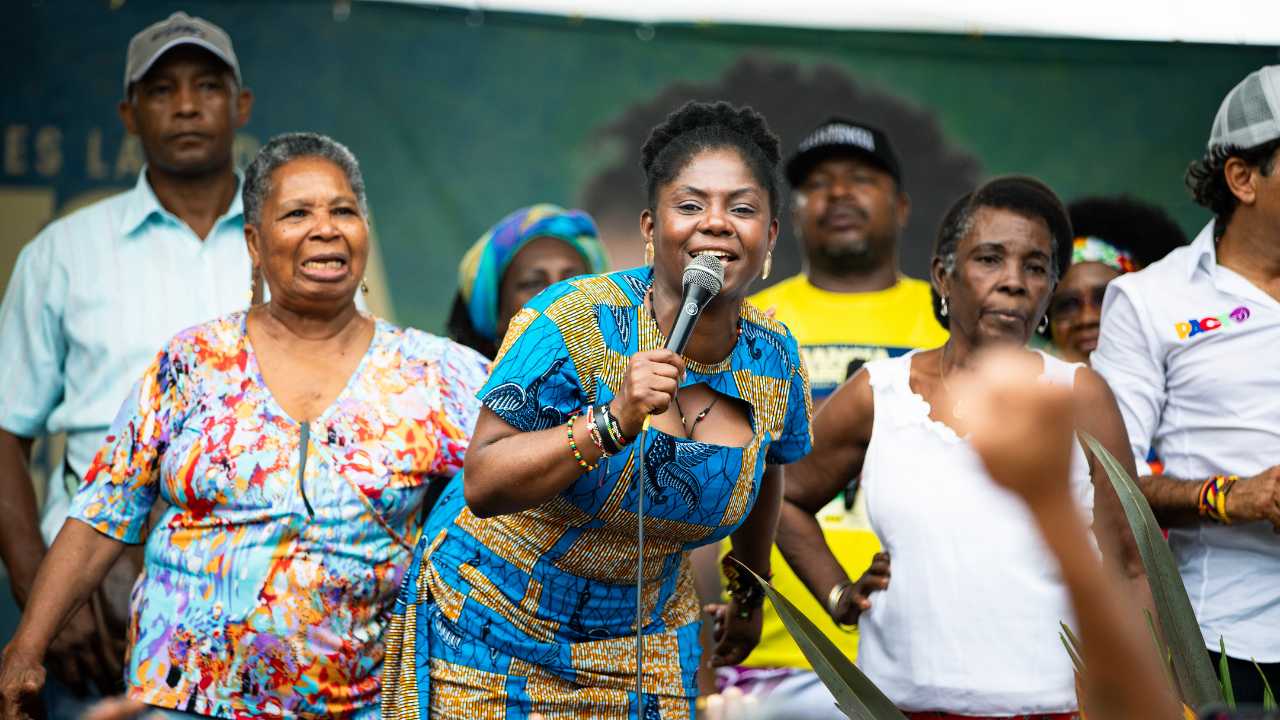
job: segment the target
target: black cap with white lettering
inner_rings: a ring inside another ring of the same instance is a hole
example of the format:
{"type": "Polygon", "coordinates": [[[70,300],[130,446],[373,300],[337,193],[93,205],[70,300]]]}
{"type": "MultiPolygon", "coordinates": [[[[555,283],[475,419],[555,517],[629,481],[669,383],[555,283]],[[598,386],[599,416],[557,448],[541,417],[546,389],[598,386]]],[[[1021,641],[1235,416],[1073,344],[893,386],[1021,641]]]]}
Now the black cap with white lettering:
{"type": "Polygon", "coordinates": [[[801,141],[796,152],[788,161],[785,169],[787,179],[793,188],[803,184],[809,172],[820,162],[830,157],[842,155],[854,155],[870,160],[890,174],[898,185],[902,186],[902,175],[900,165],[886,134],[873,126],[843,118],[835,117],[820,125],[801,141]]]}

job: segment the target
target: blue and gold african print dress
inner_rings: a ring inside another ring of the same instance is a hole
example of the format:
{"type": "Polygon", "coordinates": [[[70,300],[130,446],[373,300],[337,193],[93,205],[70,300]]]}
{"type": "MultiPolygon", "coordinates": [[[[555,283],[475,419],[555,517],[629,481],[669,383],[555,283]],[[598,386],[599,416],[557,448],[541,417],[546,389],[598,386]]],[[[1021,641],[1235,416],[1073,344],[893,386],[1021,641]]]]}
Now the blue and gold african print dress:
{"type": "MultiPolygon", "coordinates": [[[[388,633],[382,709],[386,718],[518,719],[537,711],[550,718],[634,718],[634,659],[635,573],[637,563],[635,465],[630,450],[603,460],[548,503],[518,513],[482,519],[469,512],[463,498],[461,474],[446,489],[427,524],[404,583],[388,633]]],[[[808,386],[795,341],[782,325],[744,304],[740,338],[728,358],[713,366],[689,362],[682,385],[700,384],[749,404],[755,435],[747,447],[725,447],[674,437],[652,428],[643,439],[645,466],[645,720],[692,717],[699,658],[699,611],[688,560],[689,549],[725,538],[747,518],[758,493],[765,463],[785,464],[799,459],[810,450],[808,386]]],[[[485,407],[524,432],[558,427],[590,405],[609,401],[622,383],[629,355],[664,343],[642,301],[652,279],[649,269],[636,269],[600,276],[585,276],[551,286],[512,320],[492,376],[479,395],[485,407]]]]}

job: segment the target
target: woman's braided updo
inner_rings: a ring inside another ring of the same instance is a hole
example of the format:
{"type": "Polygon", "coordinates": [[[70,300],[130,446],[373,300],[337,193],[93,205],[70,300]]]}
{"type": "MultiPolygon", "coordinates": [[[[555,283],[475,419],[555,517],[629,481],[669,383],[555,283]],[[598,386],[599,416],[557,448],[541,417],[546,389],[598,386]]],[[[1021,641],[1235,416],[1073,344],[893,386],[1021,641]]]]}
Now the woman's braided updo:
{"type": "Polygon", "coordinates": [[[674,179],[696,154],[709,150],[731,148],[737,151],[762,187],[768,192],[771,215],[776,218],[781,210],[777,167],[780,160],[780,143],[778,137],[771,132],[764,117],[750,107],[737,108],[726,102],[695,102],[686,104],[653,129],[641,150],[641,166],[645,174],[649,208],[654,209],[658,188],[674,179]]]}

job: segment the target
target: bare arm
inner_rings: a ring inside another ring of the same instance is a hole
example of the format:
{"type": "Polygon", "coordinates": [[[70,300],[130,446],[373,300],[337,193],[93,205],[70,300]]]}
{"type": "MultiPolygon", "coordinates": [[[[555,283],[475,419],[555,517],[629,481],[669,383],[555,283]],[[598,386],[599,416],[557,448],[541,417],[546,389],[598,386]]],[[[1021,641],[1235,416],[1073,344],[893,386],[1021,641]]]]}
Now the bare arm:
{"type": "MultiPolygon", "coordinates": [[[[524,432],[506,422],[488,408],[482,408],[465,460],[464,492],[468,506],[479,517],[513,513],[537,506],[553,498],[581,476],[583,469],[576,460],[568,443],[566,428],[562,425],[544,430],[524,432]]],[[[625,436],[633,437],[639,432],[646,415],[664,413],[677,387],[677,380],[684,367],[683,359],[671,351],[660,349],[637,353],[630,358],[621,391],[609,405],[625,436]]],[[[572,421],[575,443],[585,462],[594,466],[601,458],[600,451],[589,438],[589,430],[584,413],[572,421]]]]}
{"type": "Polygon", "coordinates": [[[46,550],[39,526],[39,513],[32,481],[28,471],[33,439],[18,436],[0,429],[0,557],[10,575],[13,593],[19,607],[25,608],[39,567],[46,550]]]}
{"type": "Polygon", "coordinates": [[[1090,717],[1144,720],[1164,720],[1180,716],[1154,655],[1149,649],[1150,640],[1142,635],[1127,608],[1132,602],[1110,579],[1112,575],[1096,561],[1087,539],[1088,530],[1069,496],[1030,505],[1036,524],[1049,549],[1058,562],[1078,621],[1087,676],[1085,683],[1090,717]]]}
{"type": "MultiPolygon", "coordinates": [[[[1184,480],[1165,475],[1139,477],[1138,483],[1158,520],[1166,527],[1191,526],[1212,521],[1199,516],[1199,495],[1202,485],[1211,478],[1184,480]]],[[[1280,532],[1280,466],[1273,466],[1254,476],[1241,477],[1226,494],[1227,517],[1234,523],[1263,521],[1271,523],[1276,532],[1280,532]]],[[[1221,475],[1233,475],[1230,468],[1222,468],[1221,475]]]]}
{"type": "MultiPolygon", "coordinates": [[[[583,474],[568,445],[566,428],[562,425],[542,431],[523,432],[511,426],[487,408],[482,407],[464,463],[464,492],[468,506],[476,516],[485,517],[518,512],[541,504],[553,498],[583,474]]],[[[587,464],[595,464],[600,458],[600,452],[590,440],[585,416],[579,416],[573,423],[576,444],[587,464]]]]}
{"type": "Polygon", "coordinates": [[[98,586],[114,562],[126,548],[126,544],[101,533],[81,521],[71,518],[64,524],[41,565],[33,586],[28,607],[10,644],[11,648],[42,655],[57,632],[71,614],[83,604],[98,586]]]}
{"type": "MultiPolygon", "coordinates": [[[[1087,451],[1095,496],[1094,530],[1105,557],[1129,583],[1131,603],[1147,610],[1156,618],[1154,603],[1142,559],[1117,494],[1100,461],[1087,451]]],[[[1132,477],[1135,465],[1124,423],[1108,385],[1097,373],[1087,368],[1077,370],[1073,396],[1077,427],[1093,436],[1114,456],[1132,477]]]]}
{"type": "Polygon", "coordinates": [[[779,512],[782,502],[783,480],[781,466],[766,465],[756,503],[747,518],[731,536],[733,556],[762,577],[767,577],[771,574],[770,557],[775,535],[778,525],[779,512]]]}
{"type": "MultiPolygon", "coordinates": [[[[731,535],[733,557],[759,575],[767,578],[770,574],[770,556],[782,493],[782,475],[778,466],[766,465],[756,503],[743,523],[731,535]]],[[[703,640],[704,655],[710,654],[709,666],[714,667],[741,664],[759,641],[763,616],[759,605],[742,605],[730,588],[731,597],[727,605],[716,603],[704,606],[704,611],[711,614],[713,629],[709,644],[703,640]]]]}
{"type": "MultiPolygon", "coordinates": [[[[68,519],[41,564],[35,579],[28,604],[17,630],[0,657],[0,716],[7,718],[25,717],[21,709],[43,686],[45,678],[44,661],[56,636],[78,614],[126,545],[100,533],[77,519],[68,519]]],[[[90,649],[78,658],[77,663],[89,663],[89,670],[106,668],[105,658],[99,657],[90,649]]]]}
{"type": "Polygon", "coordinates": [[[814,447],[809,455],[785,469],[785,490],[777,533],[777,546],[794,572],[824,606],[831,589],[849,579],[826,543],[815,514],[841,491],[850,479],[860,473],[871,434],[874,402],[867,371],[862,370],[839,388],[816,413],[813,423],[814,447]]]}

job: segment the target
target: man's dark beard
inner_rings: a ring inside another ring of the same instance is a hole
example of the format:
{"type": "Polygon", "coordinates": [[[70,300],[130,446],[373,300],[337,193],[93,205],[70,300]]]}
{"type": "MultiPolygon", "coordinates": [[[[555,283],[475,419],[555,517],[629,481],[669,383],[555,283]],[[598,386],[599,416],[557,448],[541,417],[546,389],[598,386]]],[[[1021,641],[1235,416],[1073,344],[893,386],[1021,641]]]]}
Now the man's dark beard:
{"type": "Polygon", "coordinates": [[[849,249],[815,248],[810,258],[810,263],[827,274],[836,276],[865,274],[878,269],[892,260],[892,252],[880,251],[880,242],[868,242],[864,248],[857,250],[849,249]]]}

